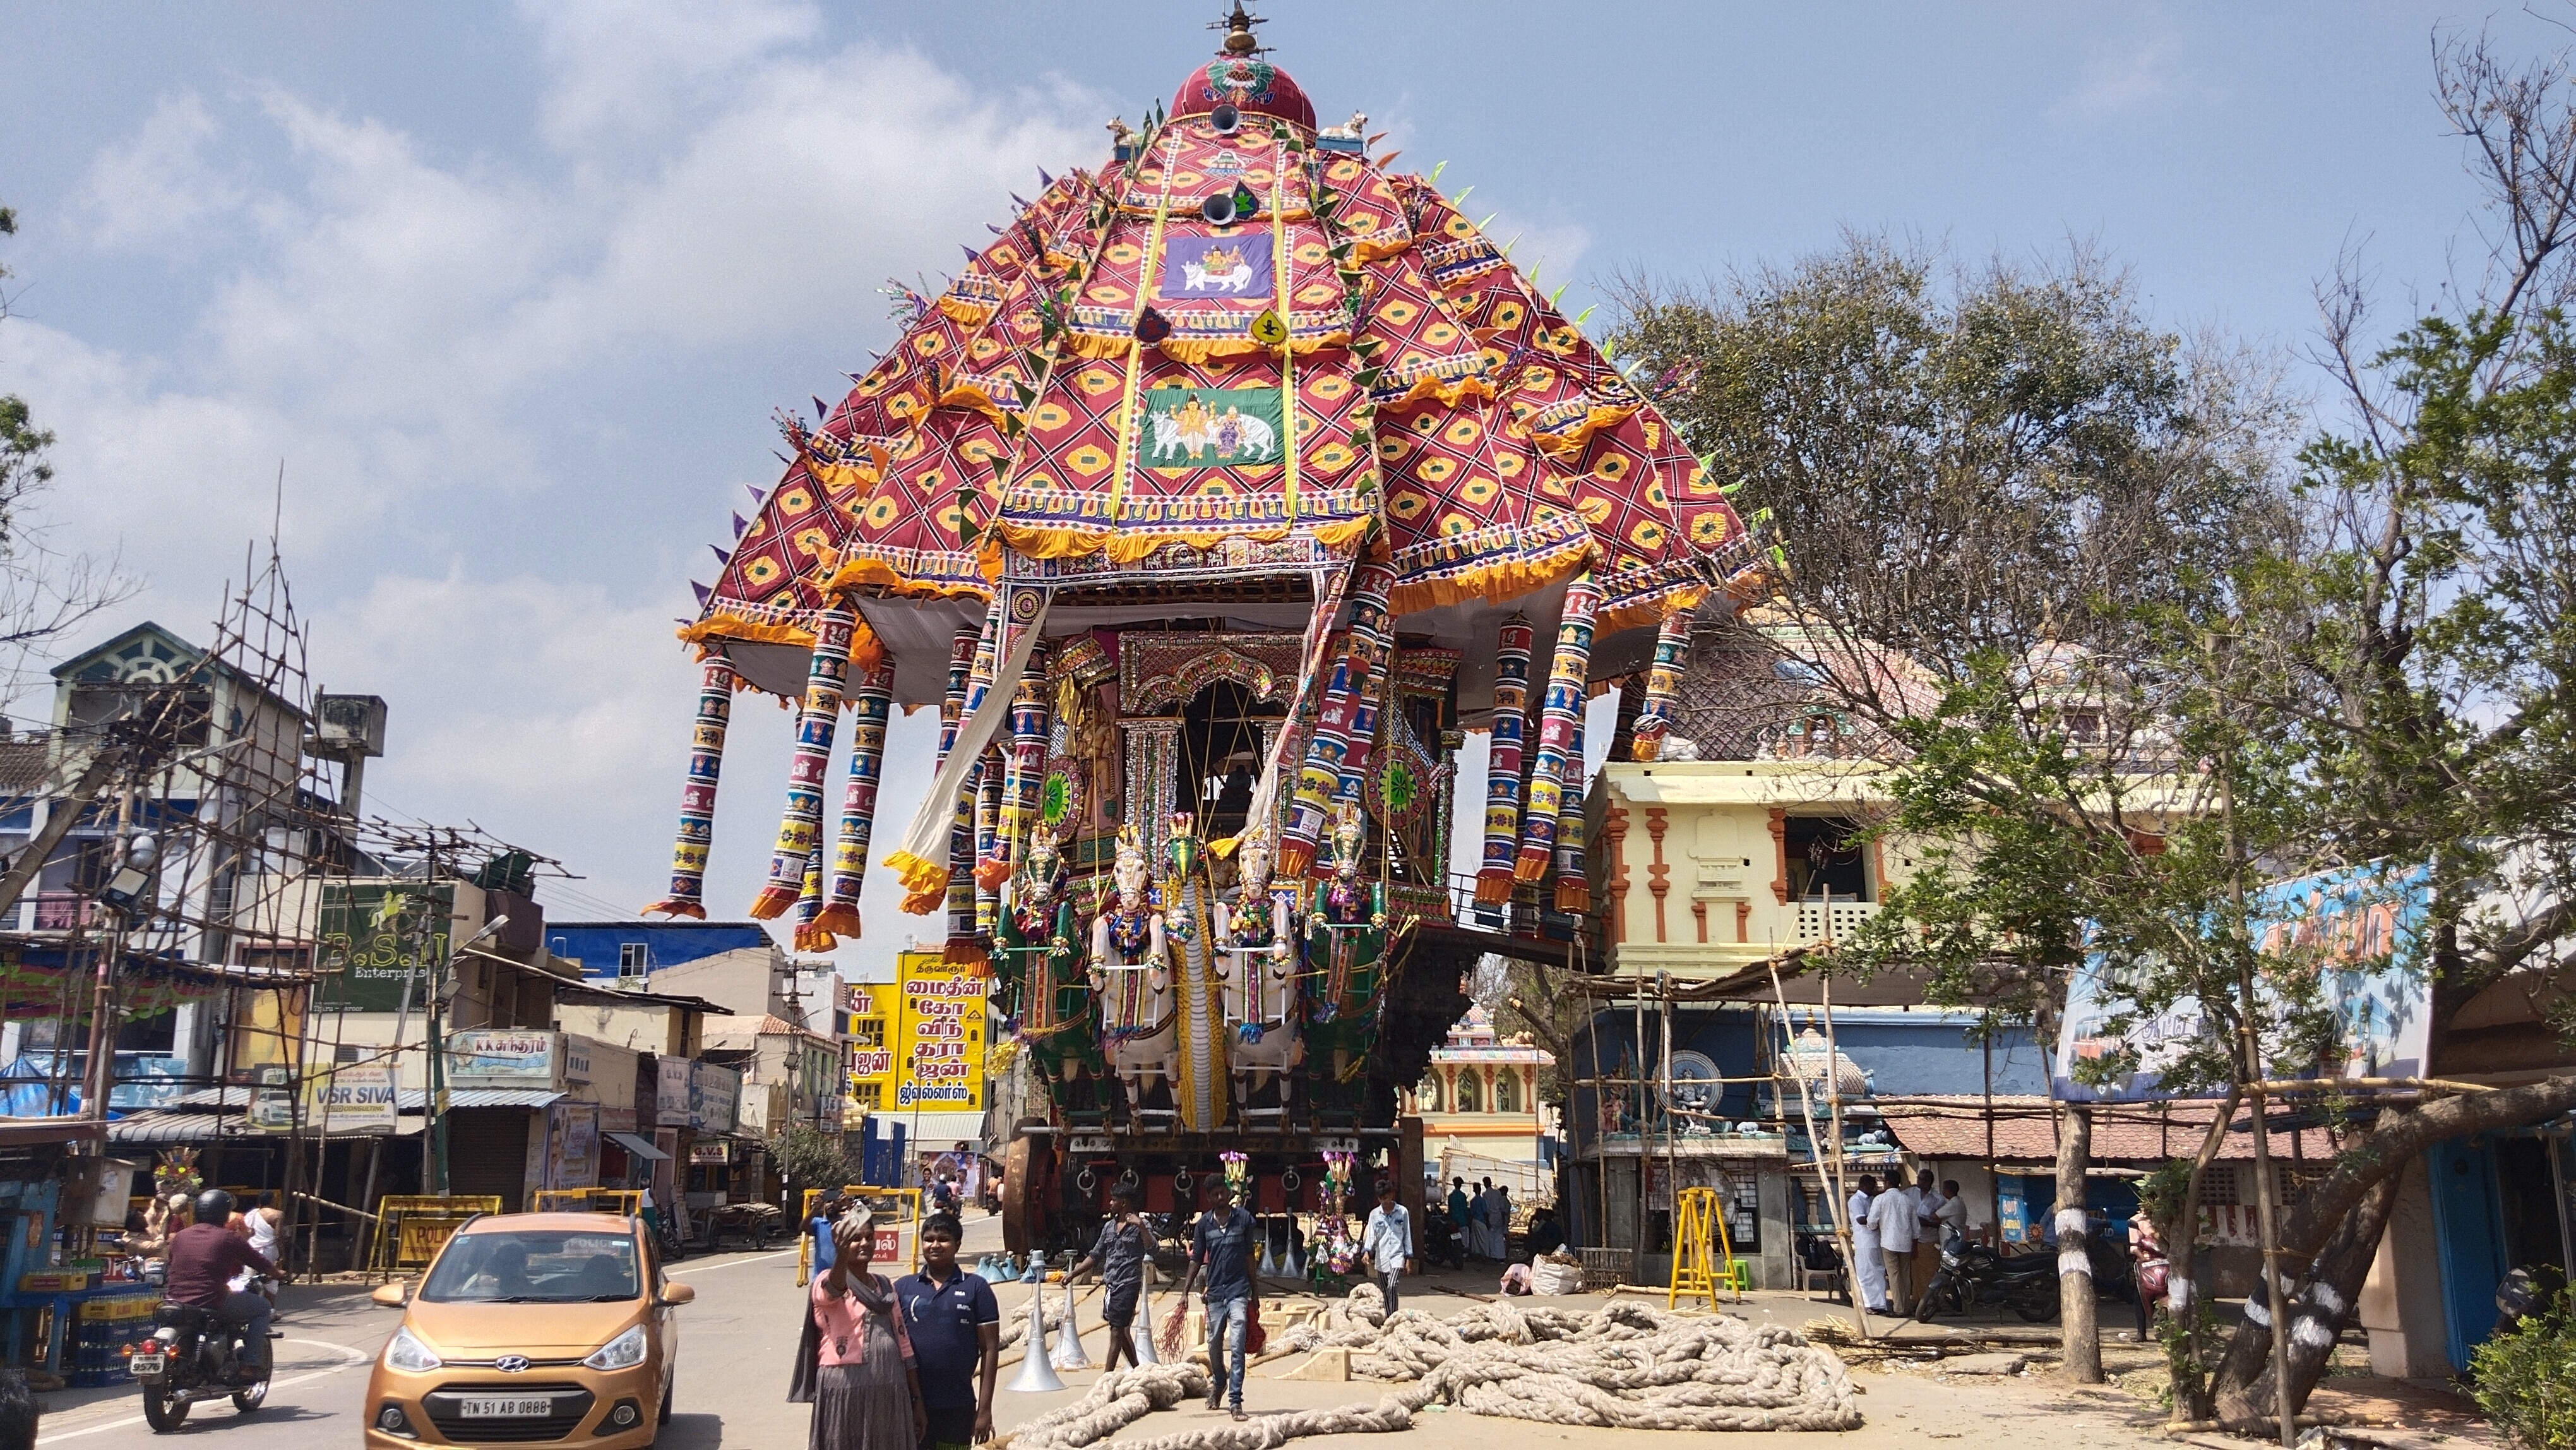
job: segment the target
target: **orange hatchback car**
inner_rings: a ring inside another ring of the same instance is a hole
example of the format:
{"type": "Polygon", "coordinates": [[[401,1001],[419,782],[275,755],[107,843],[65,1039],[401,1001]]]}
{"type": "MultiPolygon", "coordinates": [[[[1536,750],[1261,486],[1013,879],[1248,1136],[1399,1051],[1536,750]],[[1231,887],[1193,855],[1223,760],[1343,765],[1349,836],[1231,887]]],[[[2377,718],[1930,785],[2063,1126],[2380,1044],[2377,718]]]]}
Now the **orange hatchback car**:
{"type": "Polygon", "coordinates": [[[373,1368],[366,1399],[366,1444],[374,1450],[425,1445],[557,1444],[582,1450],[641,1450],[670,1418],[678,1340],[672,1309],[694,1300],[692,1287],[664,1279],[651,1236],[638,1220],[606,1214],[536,1213],[477,1217],[459,1228],[436,1255],[416,1289],[399,1282],[378,1288],[374,1302],[407,1311],[373,1368]]]}

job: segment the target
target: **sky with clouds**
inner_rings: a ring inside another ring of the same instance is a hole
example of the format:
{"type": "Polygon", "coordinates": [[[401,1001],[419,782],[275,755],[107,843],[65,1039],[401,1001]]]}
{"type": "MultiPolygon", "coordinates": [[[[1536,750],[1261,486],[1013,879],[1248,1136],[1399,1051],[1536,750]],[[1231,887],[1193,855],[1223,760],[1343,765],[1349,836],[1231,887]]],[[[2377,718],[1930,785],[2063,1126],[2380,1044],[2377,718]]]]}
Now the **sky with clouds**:
{"type": "MultiPolygon", "coordinates": [[[[198,640],[247,539],[266,534],[283,465],[283,546],[324,684],[391,700],[391,753],[367,777],[375,806],[485,827],[568,861],[585,879],[547,890],[557,920],[631,908],[660,894],[696,675],[670,634],[734,509],[775,476],[773,408],[836,394],[890,336],[885,279],[937,276],[1047,170],[1100,163],[1112,114],[1134,120],[1210,52],[1216,5],[947,0],[940,4],[96,4],[17,0],[0,61],[0,201],[17,209],[0,377],[56,434],[55,543],[120,553],[146,587],[106,630],[147,616],[198,640]]],[[[1262,36],[1330,121],[1363,109],[1410,165],[1431,166],[1581,310],[1614,272],[1696,281],[1828,246],[1843,228],[1906,233],[1972,258],[2092,243],[2129,266],[2158,320],[2296,350],[2313,331],[2313,284],[2352,248],[2393,297],[2436,283],[2476,196],[2428,96],[2435,35],[2486,26],[2522,53],[2567,42],[2566,16],[2394,4],[2053,6],[1354,3],[1272,0],[1262,36]]],[[[746,696],[729,753],[709,899],[721,916],[757,889],[783,782],[788,720],[746,696]]],[[[911,929],[880,871],[850,965],[884,955],[911,929]]],[[[928,758],[928,713],[897,725],[892,754],[928,758]]],[[[909,814],[899,767],[879,819],[909,814]]]]}

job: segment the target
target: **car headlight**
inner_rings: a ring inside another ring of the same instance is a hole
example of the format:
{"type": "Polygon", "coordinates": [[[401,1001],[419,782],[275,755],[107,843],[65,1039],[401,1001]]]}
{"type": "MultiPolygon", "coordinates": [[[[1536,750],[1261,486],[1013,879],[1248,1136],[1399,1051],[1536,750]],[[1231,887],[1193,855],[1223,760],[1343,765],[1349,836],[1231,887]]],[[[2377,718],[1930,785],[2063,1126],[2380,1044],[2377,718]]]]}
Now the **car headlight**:
{"type": "Polygon", "coordinates": [[[646,1355],[647,1343],[644,1327],[640,1324],[630,1328],[586,1358],[582,1363],[592,1369],[606,1371],[627,1369],[642,1363],[646,1355]]]}
{"type": "Polygon", "coordinates": [[[387,1344],[384,1354],[384,1361],[388,1367],[411,1373],[429,1372],[440,1368],[443,1362],[427,1345],[413,1334],[407,1327],[402,1327],[387,1344]]]}

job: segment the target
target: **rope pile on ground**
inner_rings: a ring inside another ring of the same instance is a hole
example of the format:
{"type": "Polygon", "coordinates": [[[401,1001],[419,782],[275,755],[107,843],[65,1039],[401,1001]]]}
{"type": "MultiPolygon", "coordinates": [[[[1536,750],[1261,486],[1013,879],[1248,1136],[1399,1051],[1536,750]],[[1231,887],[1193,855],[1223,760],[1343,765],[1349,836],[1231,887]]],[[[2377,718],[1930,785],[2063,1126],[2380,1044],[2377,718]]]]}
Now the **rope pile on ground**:
{"type": "Polygon", "coordinates": [[[1443,1320],[1413,1309],[1386,1315],[1378,1286],[1363,1284],[1328,1309],[1322,1327],[1300,1327],[1286,1339],[1295,1348],[1347,1347],[1355,1375],[1424,1384],[1436,1400],[1476,1414],[1559,1424],[1683,1430],[1838,1430],[1857,1428],[1862,1420],[1842,1362],[1783,1326],[1754,1327],[1737,1318],[1677,1315],[1622,1301],[1587,1314],[1495,1301],[1443,1320]]]}
{"type": "MultiPolygon", "coordinates": [[[[1680,1430],[1850,1430],[1863,1423],[1841,1362],[1783,1327],[1755,1328],[1738,1319],[1674,1315],[1622,1302],[1588,1314],[1496,1302],[1443,1320],[1413,1309],[1387,1315],[1377,1286],[1363,1284],[1328,1309],[1323,1322],[1289,1331],[1283,1341],[1297,1350],[1349,1348],[1354,1373],[1400,1382],[1374,1404],[1296,1411],[1121,1443],[1120,1450],[1267,1450],[1309,1435],[1396,1431],[1411,1427],[1413,1413],[1435,1402],[1480,1415],[1558,1424],[1680,1430]]],[[[1194,1364],[1165,1364],[1105,1376],[1081,1401],[1029,1422],[1012,1436],[1012,1450],[1077,1450],[1110,1438],[1145,1415],[1207,1392],[1209,1371],[1194,1364]]]]}

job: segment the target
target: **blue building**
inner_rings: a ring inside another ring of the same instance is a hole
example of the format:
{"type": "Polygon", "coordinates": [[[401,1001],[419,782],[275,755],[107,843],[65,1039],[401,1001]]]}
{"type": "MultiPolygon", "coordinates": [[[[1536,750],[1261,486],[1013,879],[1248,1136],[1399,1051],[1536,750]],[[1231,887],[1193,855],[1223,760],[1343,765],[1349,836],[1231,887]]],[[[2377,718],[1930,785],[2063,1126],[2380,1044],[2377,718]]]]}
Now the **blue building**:
{"type": "Polygon", "coordinates": [[[774,951],[776,946],[765,927],[755,922],[653,921],[550,922],[545,943],[554,956],[578,960],[585,979],[642,979],[664,969],[739,950],[774,951]]]}

